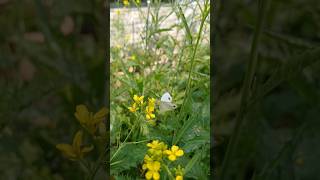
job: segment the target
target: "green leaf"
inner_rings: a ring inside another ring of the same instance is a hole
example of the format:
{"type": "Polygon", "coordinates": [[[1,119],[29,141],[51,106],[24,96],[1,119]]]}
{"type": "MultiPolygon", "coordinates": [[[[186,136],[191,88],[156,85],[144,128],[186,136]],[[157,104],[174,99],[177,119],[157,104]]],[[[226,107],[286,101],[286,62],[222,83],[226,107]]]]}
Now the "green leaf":
{"type": "Polygon", "coordinates": [[[200,159],[202,152],[203,151],[198,151],[192,158],[188,163],[185,168],[184,173],[187,174],[195,165],[200,159]]]}
{"type": "Polygon", "coordinates": [[[112,160],[110,165],[111,167],[111,174],[117,174],[125,170],[127,170],[133,167],[137,168],[138,164],[142,162],[145,154],[147,150],[147,146],[146,148],[145,144],[124,144],[119,150],[112,160]]]}
{"type": "Polygon", "coordinates": [[[184,135],[186,135],[186,133],[192,126],[192,125],[196,123],[198,119],[196,114],[195,116],[191,116],[184,124],[181,129],[180,128],[177,132],[177,135],[175,136],[173,140],[173,144],[177,144],[184,135]]]}

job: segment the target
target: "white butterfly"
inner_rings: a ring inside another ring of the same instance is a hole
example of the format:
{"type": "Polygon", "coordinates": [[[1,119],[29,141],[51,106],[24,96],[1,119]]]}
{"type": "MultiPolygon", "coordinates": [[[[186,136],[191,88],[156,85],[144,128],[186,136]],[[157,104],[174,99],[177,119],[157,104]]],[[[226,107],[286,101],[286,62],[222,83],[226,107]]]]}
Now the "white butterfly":
{"type": "Polygon", "coordinates": [[[160,105],[160,109],[159,113],[164,113],[164,112],[176,109],[177,107],[176,105],[172,103],[172,99],[171,95],[167,92],[163,94],[161,98],[160,105]]]}

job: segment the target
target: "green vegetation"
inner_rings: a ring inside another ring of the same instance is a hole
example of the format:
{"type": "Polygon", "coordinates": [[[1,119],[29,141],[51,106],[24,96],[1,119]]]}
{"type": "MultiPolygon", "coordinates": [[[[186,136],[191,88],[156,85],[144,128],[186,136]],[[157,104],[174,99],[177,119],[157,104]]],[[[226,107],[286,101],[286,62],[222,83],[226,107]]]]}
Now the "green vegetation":
{"type": "MultiPolygon", "coordinates": [[[[144,22],[145,27],[141,34],[144,40],[133,44],[116,44],[111,49],[111,104],[111,173],[115,179],[179,179],[183,177],[187,179],[209,179],[210,121],[210,85],[209,66],[210,58],[208,38],[209,18],[209,1],[196,1],[192,4],[186,2],[163,4],[159,1],[152,1],[147,14],[143,14],[141,21],[144,22]],[[160,99],[165,92],[169,92],[172,97],[172,103],[178,105],[176,109],[160,113],[160,99]],[[163,25],[170,15],[177,16],[178,21],[168,28],[163,25]],[[175,30],[179,30],[183,38],[167,33],[175,30]],[[198,10],[186,16],[186,9],[194,7],[198,10]],[[164,13],[160,11],[163,7],[170,9],[164,13]]],[[[134,9],[121,9],[118,16],[111,20],[111,25],[117,28],[116,40],[122,42],[119,38],[125,38],[121,24],[125,24],[120,16],[133,10],[134,9]]],[[[140,13],[145,12],[137,5],[140,13]]]]}

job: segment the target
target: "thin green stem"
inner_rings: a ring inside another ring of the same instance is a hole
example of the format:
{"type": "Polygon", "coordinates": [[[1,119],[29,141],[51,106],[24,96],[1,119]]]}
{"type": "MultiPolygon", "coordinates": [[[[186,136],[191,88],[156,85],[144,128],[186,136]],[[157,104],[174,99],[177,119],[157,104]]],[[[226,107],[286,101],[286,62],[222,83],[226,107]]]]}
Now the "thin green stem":
{"type": "Polygon", "coordinates": [[[231,138],[228,145],[226,154],[223,162],[221,171],[220,178],[222,180],[228,179],[227,175],[227,171],[229,167],[231,158],[233,154],[238,143],[238,138],[240,134],[240,128],[243,123],[245,113],[247,105],[247,103],[250,93],[250,89],[254,76],[258,59],[258,51],[260,39],[260,37],[264,23],[265,15],[267,13],[269,0],[260,0],[259,3],[259,9],[258,7],[259,12],[258,21],[256,24],[253,41],[252,43],[250,57],[249,62],[247,68],[247,72],[245,76],[242,92],[240,108],[238,112],[235,124],[231,138]]]}
{"type": "Polygon", "coordinates": [[[102,153],[100,155],[97,161],[94,166],[90,176],[89,179],[90,180],[94,180],[95,176],[99,169],[102,161],[106,155],[108,151],[108,146],[104,149],[106,150],[102,153]]]}
{"type": "Polygon", "coordinates": [[[82,167],[87,171],[85,172],[89,175],[92,174],[91,168],[90,168],[89,164],[82,159],[78,159],[80,160],[78,161],[82,167]]]}
{"type": "MultiPolygon", "coordinates": [[[[191,75],[194,67],[194,63],[197,50],[201,39],[202,32],[203,26],[204,28],[205,21],[209,14],[210,10],[209,8],[205,8],[206,10],[202,16],[202,18],[199,30],[197,37],[196,43],[194,49],[193,47],[193,52],[191,60],[191,65],[188,76],[187,87],[185,92],[185,96],[186,95],[189,93],[191,84],[191,75]]],[[[186,96],[185,97],[181,107],[181,111],[179,112],[182,112],[186,101],[186,96]]],[[[206,1],[206,7],[208,4],[208,0],[206,1]]]]}
{"type": "Polygon", "coordinates": [[[110,163],[113,159],[122,148],[125,142],[126,142],[133,131],[138,123],[139,121],[140,123],[140,117],[141,117],[140,115],[137,121],[135,121],[135,123],[128,134],[125,139],[120,145],[119,147],[113,155],[110,160],[110,163]]]}
{"type": "Polygon", "coordinates": [[[170,178],[170,179],[174,180],[175,179],[172,174],[167,165],[164,164],[162,165],[167,172],[170,178]]]}

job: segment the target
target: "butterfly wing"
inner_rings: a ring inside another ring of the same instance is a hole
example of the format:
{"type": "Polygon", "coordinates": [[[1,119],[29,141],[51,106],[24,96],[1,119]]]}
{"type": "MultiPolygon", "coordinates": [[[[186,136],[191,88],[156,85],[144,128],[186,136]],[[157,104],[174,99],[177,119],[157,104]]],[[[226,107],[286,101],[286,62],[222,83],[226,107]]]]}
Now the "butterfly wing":
{"type": "Polygon", "coordinates": [[[170,102],[166,102],[162,101],[160,103],[160,108],[159,112],[160,114],[168,111],[176,109],[177,106],[174,104],[170,102]]]}
{"type": "Polygon", "coordinates": [[[172,102],[172,98],[170,94],[167,92],[163,94],[161,98],[161,102],[172,102]]]}

